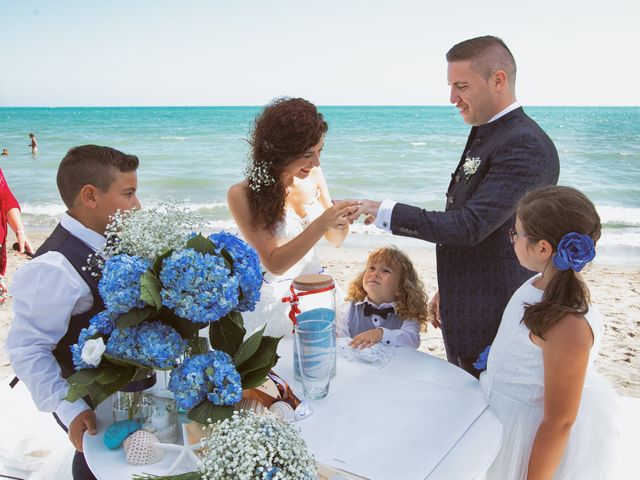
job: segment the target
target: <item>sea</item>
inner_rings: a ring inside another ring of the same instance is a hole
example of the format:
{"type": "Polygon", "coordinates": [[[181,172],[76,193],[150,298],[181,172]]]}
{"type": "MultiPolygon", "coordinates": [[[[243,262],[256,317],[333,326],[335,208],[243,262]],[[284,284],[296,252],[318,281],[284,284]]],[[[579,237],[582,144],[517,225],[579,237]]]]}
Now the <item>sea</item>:
{"type": "MultiPolygon", "coordinates": [[[[204,217],[211,229],[237,230],[226,205],[226,192],[229,186],[243,178],[249,149],[247,139],[259,107],[85,107],[81,108],[0,108],[0,149],[7,148],[11,155],[0,157],[0,167],[20,204],[28,230],[51,230],[65,209],[59,197],[55,180],[58,163],[72,146],[89,143],[111,146],[139,157],[139,197],[144,206],[169,202],[180,204],[204,217]],[[28,135],[31,131],[35,134],[39,147],[37,155],[31,155],[28,135]]],[[[443,210],[450,175],[457,165],[469,130],[453,106],[327,106],[319,108],[330,124],[321,161],[333,198],[391,199],[433,210],[443,210]]],[[[525,107],[526,112],[549,134],[558,149],[561,166],[559,183],[580,189],[594,202],[602,219],[603,236],[599,244],[597,262],[640,266],[640,107],[525,107]]],[[[371,246],[387,243],[391,236],[373,227],[358,223],[352,230],[347,243],[371,246]]],[[[434,249],[429,243],[407,240],[428,249],[434,249]]]]}

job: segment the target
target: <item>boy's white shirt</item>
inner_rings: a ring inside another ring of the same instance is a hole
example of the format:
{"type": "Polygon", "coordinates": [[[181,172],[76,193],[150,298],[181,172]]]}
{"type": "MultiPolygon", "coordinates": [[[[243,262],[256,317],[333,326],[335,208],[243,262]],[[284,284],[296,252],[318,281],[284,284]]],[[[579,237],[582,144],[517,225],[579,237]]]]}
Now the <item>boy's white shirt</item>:
{"type": "MultiPolygon", "coordinates": [[[[53,352],[57,344],[67,331],[70,317],[87,311],[93,306],[93,298],[90,288],[71,264],[61,253],[50,251],[30,261],[17,271],[9,290],[13,297],[14,321],[7,337],[6,346],[14,372],[27,387],[38,409],[47,412],[55,412],[63,423],[68,427],[74,418],[89,407],[82,399],[72,402],[64,400],[69,386],[61,375],[61,371],[53,352]]],[[[82,241],[95,251],[105,244],[105,237],[87,228],[65,212],[60,224],[73,235],[82,241]]]]}
{"type": "MultiPolygon", "coordinates": [[[[404,320],[401,325],[400,329],[389,329],[382,326],[386,320],[376,315],[372,315],[371,318],[375,328],[381,328],[383,332],[383,337],[380,343],[387,346],[406,346],[414,348],[418,348],[420,344],[420,328],[418,322],[413,320],[404,320]]],[[[368,303],[377,308],[395,307],[395,302],[387,303],[375,304],[366,297],[363,301],[357,302],[353,301],[343,301],[338,305],[336,319],[336,331],[338,337],[351,337],[348,324],[351,305],[359,305],[364,303],[368,303]]]]}

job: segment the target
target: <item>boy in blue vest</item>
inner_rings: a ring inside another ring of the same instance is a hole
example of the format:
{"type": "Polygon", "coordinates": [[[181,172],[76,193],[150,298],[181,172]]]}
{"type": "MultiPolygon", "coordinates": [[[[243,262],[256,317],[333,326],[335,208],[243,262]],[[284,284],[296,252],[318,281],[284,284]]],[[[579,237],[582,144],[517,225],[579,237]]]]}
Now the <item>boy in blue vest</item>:
{"type": "Polygon", "coordinates": [[[90,318],[105,307],[98,293],[98,280],[86,269],[88,256],[104,245],[106,240],[103,234],[111,216],[118,210],[126,210],[141,207],[136,195],[138,158],[108,147],[85,145],[71,149],[61,162],[57,175],[57,184],[61,197],[68,209],[53,232],[37,251],[34,258],[16,273],[10,291],[13,296],[14,321],[7,338],[6,346],[14,372],[26,385],[39,411],[52,412],[58,422],[67,432],[72,443],[77,450],[73,462],[73,480],[90,480],[95,478],[88,467],[82,453],[82,439],[85,431],[92,435],[96,435],[96,419],[92,406],[82,399],[72,402],[65,400],[68,388],[65,378],[75,372],[69,347],[76,342],[81,329],[88,327],[90,318]]]}

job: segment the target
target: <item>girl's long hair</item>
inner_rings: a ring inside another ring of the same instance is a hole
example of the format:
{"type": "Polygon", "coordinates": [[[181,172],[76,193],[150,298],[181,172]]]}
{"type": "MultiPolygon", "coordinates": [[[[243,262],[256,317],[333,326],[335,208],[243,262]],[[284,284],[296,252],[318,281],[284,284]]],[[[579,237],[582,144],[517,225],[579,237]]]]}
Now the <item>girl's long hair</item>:
{"type": "Polygon", "coordinates": [[[400,279],[398,296],[395,301],[395,311],[401,319],[415,320],[426,329],[428,310],[428,298],[423,283],[420,279],[410,259],[405,253],[393,246],[384,246],[373,251],[369,254],[365,269],[361,272],[350,282],[346,300],[351,301],[363,301],[368,294],[363,287],[363,276],[370,265],[374,263],[380,263],[400,269],[400,279]]]}
{"type": "MultiPolygon", "coordinates": [[[[601,234],[601,225],[599,216],[593,204],[584,194],[573,188],[562,186],[548,186],[531,191],[521,200],[517,209],[517,216],[522,224],[528,243],[533,244],[541,240],[548,240],[556,253],[558,244],[564,235],[571,232],[588,234],[596,244],[601,234]]],[[[544,339],[544,334],[567,314],[585,315],[589,309],[590,296],[588,288],[572,269],[556,271],[545,289],[541,302],[526,306],[522,322],[537,336],[544,339]]]]}
{"type": "Polygon", "coordinates": [[[247,170],[247,179],[249,190],[249,202],[252,214],[252,224],[254,228],[264,228],[273,232],[277,224],[284,219],[287,190],[279,179],[285,167],[300,157],[310,148],[319,142],[323,134],[327,132],[328,126],[322,115],[312,103],[300,98],[284,98],[277,99],[267,105],[255,120],[249,142],[251,146],[250,160],[247,170]]]}

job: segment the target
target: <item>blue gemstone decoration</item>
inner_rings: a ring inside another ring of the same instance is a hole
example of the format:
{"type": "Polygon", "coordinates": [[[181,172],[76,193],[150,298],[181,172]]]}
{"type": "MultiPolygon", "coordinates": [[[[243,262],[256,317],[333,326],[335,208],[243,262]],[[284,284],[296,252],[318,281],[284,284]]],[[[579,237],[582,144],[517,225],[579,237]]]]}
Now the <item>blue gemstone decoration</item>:
{"type": "Polygon", "coordinates": [[[130,420],[124,420],[113,423],[109,426],[105,432],[103,440],[106,447],[110,449],[116,449],[120,447],[128,436],[141,428],[140,423],[130,420]]]}

